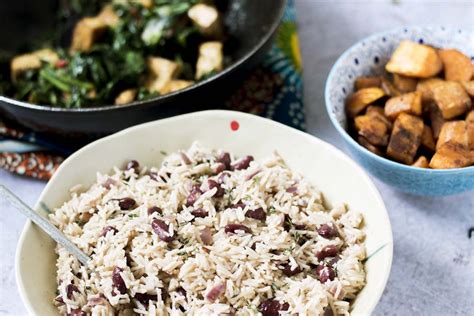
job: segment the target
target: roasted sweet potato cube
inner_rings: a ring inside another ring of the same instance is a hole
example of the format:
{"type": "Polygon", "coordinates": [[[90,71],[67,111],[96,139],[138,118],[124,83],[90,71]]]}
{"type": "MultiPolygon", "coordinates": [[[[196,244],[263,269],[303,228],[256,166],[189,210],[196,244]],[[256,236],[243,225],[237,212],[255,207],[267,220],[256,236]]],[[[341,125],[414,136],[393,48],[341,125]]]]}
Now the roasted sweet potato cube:
{"type": "Polygon", "coordinates": [[[402,113],[406,113],[415,115],[419,116],[422,114],[422,110],[421,93],[419,92],[412,92],[410,93],[404,94],[400,96],[391,98],[386,102],[385,107],[385,114],[389,119],[394,120],[398,117],[398,115],[402,113]]]}
{"type": "Polygon", "coordinates": [[[178,76],[180,72],[180,68],[179,64],[173,61],[166,59],[158,57],[149,57],[147,60],[147,64],[149,71],[151,75],[146,85],[148,90],[151,91],[163,93],[164,87],[172,80],[178,76]]]}
{"type": "Polygon", "coordinates": [[[433,133],[431,127],[425,124],[424,127],[422,137],[421,145],[425,148],[432,152],[434,152],[436,149],[436,145],[434,140],[433,133]]]}
{"type": "Polygon", "coordinates": [[[195,83],[193,81],[181,80],[172,80],[167,84],[166,84],[162,90],[163,95],[164,94],[173,92],[184,89],[185,88],[190,86],[195,83]]]}
{"type": "Polygon", "coordinates": [[[414,167],[423,168],[427,168],[429,167],[429,163],[426,157],[425,156],[421,156],[411,165],[414,167]]]}
{"type": "Polygon", "coordinates": [[[462,86],[459,82],[450,81],[446,81],[436,85],[433,89],[433,98],[435,102],[438,106],[442,114],[445,119],[450,119],[460,115],[466,112],[470,108],[471,104],[471,100],[469,96],[462,86]]]}
{"type": "Polygon", "coordinates": [[[133,102],[135,99],[137,94],[137,90],[135,89],[127,89],[122,92],[116,97],[115,102],[116,105],[124,105],[133,102]]]}
{"type": "Polygon", "coordinates": [[[407,93],[415,91],[417,86],[418,80],[414,78],[406,77],[398,74],[394,74],[393,77],[393,83],[394,85],[397,89],[398,90],[403,93],[407,93]]]}
{"type": "Polygon", "coordinates": [[[424,126],[423,121],[421,118],[404,113],[401,113],[398,117],[394,124],[387,150],[387,155],[397,161],[410,165],[412,164],[417,151],[420,145],[424,126]]]}
{"type": "Polygon", "coordinates": [[[418,81],[417,85],[416,90],[422,93],[422,101],[423,103],[427,103],[433,101],[433,88],[438,84],[443,82],[444,81],[438,78],[428,78],[430,79],[425,79],[418,81]]]}
{"type": "Polygon", "coordinates": [[[12,59],[11,64],[11,73],[12,81],[15,82],[18,77],[22,72],[33,69],[39,69],[43,61],[49,63],[53,64],[59,60],[59,57],[57,53],[50,49],[42,49],[37,51],[30,53],[17,56],[12,59]]]}
{"type": "Polygon", "coordinates": [[[473,75],[472,70],[471,62],[470,58],[459,51],[454,49],[442,49],[439,51],[439,55],[443,63],[445,76],[445,79],[449,81],[469,81],[473,75]]]}
{"type": "Polygon", "coordinates": [[[357,78],[356,78],[355,82],[354,87],[356,91],[361,89],[375,87],[379,88],[381,87],[382,77],[378,76],[362,76],[357,78]]]}
{"type": "Polygon", "coordinates": [[[387,96],[392,97],[398,96],[402,94],[401,93],[394,85],[394,84],[385,78],[382,78],[381,87],[381,88],[385,93],[387,96]]]}
{"type": "Polygon", "coordinates": [[[383,146],[387,145],[388,141],[388,129],[386,124],[382,121],[376,117],[367,115],[357,116],[355,119],[355,127],[359,135],[365,138],[372,144],[376,146],[383,146]]]}
{"type": "Polygon", "coordinates": [[[429,103],[427,107],[429,116],[429,117],[431,124],[434,139],[438,139],[441,129],[446,120],[444,119],[440,110],[437,105],[433,102],[429,103]]]}
{"type": "Polygon", "coordinates": [[[441,169],[460,168],[469,166],[473,163],[474,159],[474,151],[470,150],[465,145],[449,143],[446,143],[438,149],[432,158],[429,166],[434,169],[441,169]]]}
{"type": "Polygon", "coordinates": [[[442,69],[442,62],[436,50],[432,47],[416,43],[408,40],[400,41],[399,45],[386,65],[386,71],[402,75],[409,77],[426,78],[432,77],[439,73],[442,69]]]}
{"type": "Polygon", "coordinates": [[[346,111],[350,117],[354,117],[365,109],[368,105],[381,98],[385,95],[384,91],[379,88],[366,88],[359,90],[354,93],[347,99],[346,104],[346,111]]]}
{"type": "Polygon", "coordinates": [[[213,72],[217,71],[221,71],[223,67],[223,43],[216,41],[211,42],[206,42],[201,44],[199,48],[199,55],[196,66],[196,79],[198,80],[207,75],[213,72]]]}
{"type": "Polygon", "coordinates": [[[458,121],[449,121],[444,123],[440,132],[436,147],[438,149],[443,145],[448,142],[456,144],[460,144],[464,146],[468,146],[468,142],[466,128],[466,121],[456,120],[458,121]]]}
{"type": "Polygon", "coordinates": [[[379,156],[383,156],[383,152],[376,146],[372,145],[368,140],[361,136],[358,136],[358,143],[365,148],[375,154],[379,156]]]}
{"type": "Polygon", "coordinates": [[[366,113],[368,116],[372,116],[375,117],[385,123],[389,131],[390,129],[391,131],[393,123],[385,116],[384,112],[384,108],[377,106],[375,106],[371,105],[367,107],[366,113]]]}
{"type": "Polygon", "coordinates": [[[96,17],[87,17],[80,20],[76,25],[73,32],[71,47],[71,51],[76,52],[86,52],[90,51],[93,45],[100,37],[108,27],[106,23],[103,19],[96,17]]]}
{"type": "Polygon", "coordinates": [[[470,112],[469,113],[466,118],[466,129],[468,141],[469,148],[472,150],[474,150],[474,110],[470,112]]]}
{"type": "Polygon", "coordinates": [[[191,7],[188,12],[188,16],[201,33],[207,36],[217,38],[222,36],[222,24],[220,16],[218,10],[214,6],[202,3],[198,3],[191,7]]]}
{"type": "Polygon", "coordinates": [[[462,81],[461,84],[467,93],[472,97],[474,97],[474,81],[470,80],[472,81],[462,81]]]}

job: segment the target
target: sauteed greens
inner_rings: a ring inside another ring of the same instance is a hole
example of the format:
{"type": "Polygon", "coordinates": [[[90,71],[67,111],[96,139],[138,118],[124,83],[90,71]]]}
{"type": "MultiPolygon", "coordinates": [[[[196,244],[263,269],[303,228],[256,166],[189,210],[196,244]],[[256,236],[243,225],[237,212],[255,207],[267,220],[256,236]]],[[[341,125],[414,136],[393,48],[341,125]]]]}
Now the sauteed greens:
{"type": "Polygon", "coordinates": [[[211,1],[189,0],[117,0],[105,4],[101,1],[87,1],[75,0],[60,14],[59,21],[64,25],[79,13],[81,17],[73,27],[70,48],[41,48],[30,53],[16,56],[5,63],[0,59],[0,93],[17,99],[48,106],[71,108],[75,108],[115,104],[120,105],[176,91],[188,87],[194,83],[222,70],[224,64],[223,45],[225,36],[222,24],[221,13],[211,1]]]}

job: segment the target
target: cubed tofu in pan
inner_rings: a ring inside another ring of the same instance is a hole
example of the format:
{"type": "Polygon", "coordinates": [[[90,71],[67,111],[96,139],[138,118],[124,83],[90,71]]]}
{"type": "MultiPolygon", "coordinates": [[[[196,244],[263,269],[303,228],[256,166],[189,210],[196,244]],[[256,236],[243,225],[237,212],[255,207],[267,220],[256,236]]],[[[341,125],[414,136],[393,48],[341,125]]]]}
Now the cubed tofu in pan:
{"type": "Polygon", "coordinates": [[[375,87],[380,88],[381,86],[382,81],[382,77],[378,76],[363,76],[356,78],[355,82],[354,87],[356,91],[361,89],[375,87]]]}
{"type": "Polygon", "coordinates": [[[387,150],[387,155],[397,161],[411,165],[413,162],[417,151],[421,143],[424,124],[422,119],[418,117],[404,113],[401,113],[398,117],[394,124],[387,150]]]}
{"type": "Polygon", "coordinates": [[[402,113],[406,113],[415,115],[420,116],[422,113],[422,109],[421,92],[413,92],[411,93],[404,94],[400,96],[391,98],[386,102],[385,107],[385,114],[389,119],[394,120],[398,117],[398,115],[402,113]]]}
{"type": "Polygon", "coordinates": [[[133,102],[135,99],[137,94],[137,90],[135,89],[127,89],[122,92],[116,97],[115,102],[116,105],[124,105],[133,102]]]}
{"type": "Polygon", "coordinates": [[[106,5],[101,11],[97,17],[98,18],[104,22],[107,26],[111,27],[115,27],[119,22],[119,18],[115,12],[112,5],[106,5]]]}
{"type": "Polygon", "coordinates": [[[418,81],[417,85],[416,90],[422,93],[422,102],[426,104],[433,101],[433,88],[438,84],[444,82],[442,79],[438,78],[428,78],[430,79],[425,79],[418,81]]]}
{"type": "Polygon", "coordinates": [[[474,150],[474,110],[472,111],[470,111],[466,118],[466,129],[468,141],[469,148],[472,150],[474,150]]]}
{"type": "Polygon", "coordinates": [[[438,74],[442,69],[442,62],[436,50],[432,47],[407,40],[402,40],[386,65],[386,71],[393,73],[409,77],[424,78],[432,77],[438,74]]]}
{"type": "Polygon", "coordinates": [[[194,82],[193,81],[181,80],[172,80],[166,84],[162,90],[163,95],[164,94],[173,92],[181,90],[190,86],[194,84],[194,82]]]}
{"type": "Polygon", "coordinates": [[[146,84],[147,89],[152,92],[158,92],[163,94],[163,91],[167,84],[178,76],[180,72],[180,68],[179,64],[173,61],[164,58],[158,57],[149,57],[147,60],[147,65],[150,75],[146,84]]]}
{"type": "Polygon", "coordinates": [[[417,86],[418,80],[414,78],[406,77],[398,74],[394,74],[393,77],[393,83],[395,87],[398,90],[402,93],[406,93],[415,91],[417,86]]]}
{"type": "Polygon", "coordinates": [[[223,43],[216,41],[206,42],[201,44],[199,48],[199,55],[196,66],[196,79],[198,80],[211,73],[221,71],[223,68],[223,43]]]}
{"type": "Polygon", "coordinates": [[[425,124],[424,126],[421,143],[421,146],[426,149],[430,151],[430,152],[434,152],[436,150],[436,146],[431,127],[425,124]]]}
{"type": "Polygon", "coordinates": [[[387,125],[381,120],[376,117],[365,114],[367,115],[357,116],[355,119],[355,127],[359,135],[363,137],[369,141],[372,145],[379,146],[383,146],[387,145],[389,136],[388,131],[387,125]]]}
{"type": "Polygon", "coordinates": [[[459,121],[453,121],[445,122],[442,127],[438,140],[436,144],[436,148],[437,150],[446,143],[450,142],[454,144],[459,144],[463,146],[468,146],[468,141],[466,125],[466,121],[457,120],[459,121]]]}
{"type": "Polygon", "coordinates": [[[459,82],[449,81],[445,81],[438,84],[433,87],[433,97],[434,101],[440,109],[442,114],[445,119],[451,119],[455,117],[465,113],[470,109],[472,101],[467,93],[459,82]]]}
{"type": "Polygon", "coordinates": [[[469,166],[473,164],[474,160],[474,151],[460,144],[449,143],[446,143],[438,149],[431,159],[429,166],[434,169],[443,169],[460,168],[469,166]]]}
{"type": "Polygon", "coordinates": [[[429,168],[429,162],[425,156],[421,156],[416,159],[416,160],[412,165],[413,167],[424,168],[429,168]]]}
{"type": "Polygon", "coordinates": [[[60,59],[57,53],[50,49],[42,49],[37,51],[30,53],[17,56],[12,59],[11,64],[11,73],[12,81],[15,82],[20,74],[28,70],[35,69],[40,69],[42,62],[46,62],[52,64],[56,63],[60,59]]]}
{"type": "Polygon", "coordinates": [[[465,90],[470,96],[470,97],[474,97],[474,81],[470,80],[472,81],[462,81],[460,82],[463,87],[465,90]]]}
{"type": "Polygon", "coordinates": [[[459,51],[454,49],[440,49],[439,54],[444,66],[445,79],[449,81],[469,81],[473,75],[473,71],[470,58],[459,51]]]}
{"type": "Polygon", "coordinates": [[[188,16],[201,33],[206,36],[216,38],[221,38],[223,31],[222,33],[223,28],[220,15],[218,10],[214,6],[203,3],[198,3],[191,7],[188,12],[188,16]]]}
{"type": "Polygon", "coordinates": [[[107,25],[106,21],[98,17],[87,17],[80,20],[76,25],[73,31],[72,40],[70,50],[73,52],[86,52],[90,51],[92,47],[106,30],[109,26],[107,25]]]}
{"type": "Polygon", "coordinates": [[[358,114],[362,112],[366,107],[386,95],[383,90],[379,88],[365,88],[360,90],[359,90],[354,93],[347,99],[346,104],[346,111],[350,117],[354,117],[358,114]]]}

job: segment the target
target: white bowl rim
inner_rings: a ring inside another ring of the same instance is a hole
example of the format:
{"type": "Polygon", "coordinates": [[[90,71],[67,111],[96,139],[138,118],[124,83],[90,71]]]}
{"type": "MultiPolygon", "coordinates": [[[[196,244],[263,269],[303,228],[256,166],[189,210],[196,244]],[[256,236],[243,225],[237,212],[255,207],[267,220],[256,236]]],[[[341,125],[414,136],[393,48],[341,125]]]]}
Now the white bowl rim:
{"type": "MultiPolygon", "coordinates": [[[[121,131],[95,141],[83,147],[64,160],[53,176],[48,182],[34,206],[34,210],[38,211],[41,207],[41,202],[49,190],[53,181],[62,170],[68,167],[69,162],[90,148],[95,147],[111,139],[118,138],[127,133],[139,129],[145,129],[150,126],[164,122],[169,122],[196,117],[214,117],[218,116],[238,120],[239,117],[253,119],[257,121],[264,121],[277,127],[285,129],[289,132],[294,133],[311,140],[322,145],[346,162],[361,173],[361,178],[368,186],[373,193],[376,201],[383,207],[380,211],[386,225],[388,239],[384,245],[374,251],[373,255],[383,248],[385,248],[388,263],[386,269],[383,273],[384,278],[379,284],[379,288],[375,289],[377,294],[373,296],[371,301],[367,308],[370,315],[377,305],[383,293],[389,278],[393,261],[393,235],[390,221],[385,204],[378,190],[363,168],[356,163],[344,153],[333,145],[309,134],[275,121],[255,115],[243,112],[224,110],[206,110],[172,117],[145,123],[130,127],[121,131]]],[[[22,231],[16,248],[15,263],[15,277],[20,296],[29,314],[34,315],[34,309],[27,297],[27,290],[23,285],[19,269],[20,263],[20,250],[24,244],[27,232],[33,227],[33,223],[27,219],[22,231]]]]}
{"type": "MultiPolygon", "coordinates": [[[[407,29],[437,29],[457,31],[462,29],[458,28],[450,27],[429,24],[425,25],[415,25],[399,27],[375,33],[361,39],[344,51],[343,55],[340,55],[332,67],[327,78],[324,91],[325,106],[329,117],[333,125],[344,140],[355,146],[372,158],[383,164],[393,167],[399,168],[411,172],[427,174],[448,174],[452,175],[474,171],[474,166],[465,167],[463,168],[441,169],[434,169],[420,168],[407,165],[379,156],[370,151],[361,145],[353,138],[349,134],[341,125],[333,114],[332,111],[332,104],[329,97],[330,91],[331,89],[330,84],[335,76],[336,71],[349,54],[360,48],[364,42],[378,38],[387,37],[391,34],[396,33],[402,33],[407,29]]],[[[469,32],[464,30],[462,31],[469,32]]]]}

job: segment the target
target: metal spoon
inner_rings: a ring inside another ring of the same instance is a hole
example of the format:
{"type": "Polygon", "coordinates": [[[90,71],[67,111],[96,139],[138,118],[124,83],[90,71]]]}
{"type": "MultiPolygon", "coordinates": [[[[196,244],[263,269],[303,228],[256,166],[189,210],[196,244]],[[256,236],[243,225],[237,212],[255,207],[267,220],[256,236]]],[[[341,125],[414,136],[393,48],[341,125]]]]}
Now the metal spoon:
{"type": "Polygon", "coordinates": [[[45,232],[59,244],[63,246],[66,250],[74,256],[82,263],[87,266],[87,264],[90,258],[72,242],[57,228],[52,224],[45,218],[32,209],[13,193],[3,185],[0,185],[0,196],[2,196],[14,206],[18,210],[25,216],[36,224],[45,232]]]}

